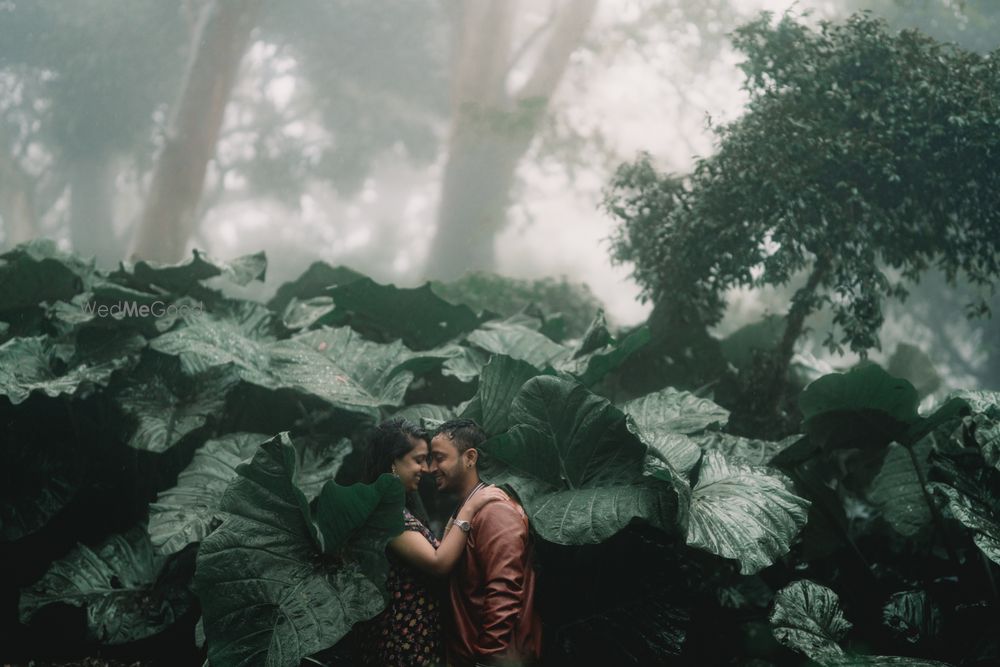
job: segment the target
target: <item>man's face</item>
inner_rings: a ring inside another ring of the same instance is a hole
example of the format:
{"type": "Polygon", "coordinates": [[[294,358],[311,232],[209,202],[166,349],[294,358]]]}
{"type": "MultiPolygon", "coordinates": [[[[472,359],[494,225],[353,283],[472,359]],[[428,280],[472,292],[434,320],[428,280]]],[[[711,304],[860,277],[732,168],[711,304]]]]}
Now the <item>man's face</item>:
{"type": "Polygon", "coordinates": [[[472,470],[469,460],[469,450],[460,456],[456,443],[445,434],[438,434],[432,439],[430,447],[429,467],[430,473],[434,475],[437,489],[441,491],[452,491],[462,488],[465,480],[472,470]]]}

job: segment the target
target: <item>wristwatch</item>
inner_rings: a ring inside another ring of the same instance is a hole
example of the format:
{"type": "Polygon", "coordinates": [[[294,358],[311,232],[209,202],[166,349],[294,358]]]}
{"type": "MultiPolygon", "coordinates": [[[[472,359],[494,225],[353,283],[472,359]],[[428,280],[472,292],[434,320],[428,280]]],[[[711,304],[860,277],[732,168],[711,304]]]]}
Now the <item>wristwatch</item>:
{"type": "Polygon", "coordinates": [[[463,532],[468,533],[471,531],[471,525],[468,521],[460,519],[454,519],[453,524],[463,532]]]}

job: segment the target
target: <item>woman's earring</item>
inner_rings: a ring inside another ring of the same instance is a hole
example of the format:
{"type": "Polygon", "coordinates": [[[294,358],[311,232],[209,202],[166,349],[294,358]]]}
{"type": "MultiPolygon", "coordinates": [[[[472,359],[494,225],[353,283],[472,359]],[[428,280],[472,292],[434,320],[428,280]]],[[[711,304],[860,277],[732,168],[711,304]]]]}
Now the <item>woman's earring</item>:
{"type": "Polygon", "coordinates": [[[394,463],[391,467],[391,472],[394,477],[398,478],[399,476],[397,472],[394,463]]]}

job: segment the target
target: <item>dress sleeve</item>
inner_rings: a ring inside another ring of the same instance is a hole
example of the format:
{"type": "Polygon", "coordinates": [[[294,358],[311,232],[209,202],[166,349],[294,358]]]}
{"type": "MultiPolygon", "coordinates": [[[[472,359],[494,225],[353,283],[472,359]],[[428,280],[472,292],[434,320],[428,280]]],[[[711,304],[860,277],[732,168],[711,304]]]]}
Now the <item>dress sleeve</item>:
{"type": "Polygon", "coordinates": [[[485,505],[476,515],[475,537],[476,543],[475,552],[484,576],[485,594],[478,645],[483,655],[502,655],[512,647],[516,622],[522,613],[527,552],[528,529],[525,521],[517,508],[506,502],[495,502],[485,505]]]}
{"type": "Polygon", "coordinates": [[[404,530],[410,530],[423,533],[424,531],[424,526],[408,509],[404,509],[404,530]]]}

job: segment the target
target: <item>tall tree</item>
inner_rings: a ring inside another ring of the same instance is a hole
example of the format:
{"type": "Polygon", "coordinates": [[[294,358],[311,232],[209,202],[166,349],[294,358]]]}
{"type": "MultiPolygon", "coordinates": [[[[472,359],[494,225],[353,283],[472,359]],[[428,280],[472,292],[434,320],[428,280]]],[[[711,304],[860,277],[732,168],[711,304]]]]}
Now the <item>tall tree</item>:
{"type": "Polygon", "coordinates": [[[195,216],[203,188],[208,163],[214,153],[228,100],[261,5],[261,0],[213,0],[203,11],[194,50],[157,165],[130,255],[165,262],[175,262],[182,259],[194,228],[195,216]]]}
{"type": "Polygon", "coordinates": [[[914,30],[891,35],[883,21],[857,14],[842,25],[824,24],[816,32],[788,17],[773,26],[766,16],[736,31],[736,44],[748,57],[743,64],[750,101],[743,117],[720,128],[718,153],[699,162],[687,183],[654,174],[645,162],[623,168],[610,194],[609,209],[624,222],[617,246],[619,258],[637,261],[639,278],[652,298],[695,314],[708,326],[720,319],[727,288],[786,284],[795,273],[806,270],[808,279],[792,298],[780,343],[767,361],[754,395],[758,419],[772,416],[782,400],[789,363],[808,314],[827,308],[838,331],[826,340],[832,350],[844,345],[861,354],[878,346],[884,299],[906,298],[907,290],[929,266],[939,267],[950,282],[963,273],[972,283],[990,289],[1000,276],[1000,165],[994,157],[1000,149],[995,127],[1000,121],[1000,71],[996,59],[938,43],[914,30]]]}
{"type": "Polygon", "coordinates": [[[515,54],[513,40],[516,3],[508,0],[476,0],[457,4],[461,14],[455,23],[457,32],[452,63],[451,121],[436,230],[426,274],[448,280],[471,270],[490,270],[495,267],[494,240],[505,220],[506,211],[518,164],[526,153],[567,66],[571,53],[579,46],[597,6],[597,0],[570,0],[558,6],[551,20],[551,28],[533,70],[522,85],[513,90],[510,81],[512,59],[515,54]]]}
{"type": "MultiPolygon", "coordinates": [[[[177,6],[155,0],[101,0],[67,4],[57,0],[11,1],[4,6],[0,32],[0,131],[5,135],[2,147],[7,172],[21,174],[4,187],[9,194],[15,185],[20,194],[11,201],[35,200],[35,218],[41,223],[54,202],[68,199],[68,207],[60,206],[75,250],[107,262],[120,260],[124,246],[112,223],[117,192],[115,182],[125,158],[144,151],[154,123],[154,111],[165,102],[163,90],[170,87],[181,67],[174,67],[175,54],[186,49],[186,36],[177,6]]],[[[25,233],[40,233],[36,226],[24,223],[25,215],[5,215],[5,223],[18,223],[7,228],[7,242],[22,241],[25,233]]]]}

